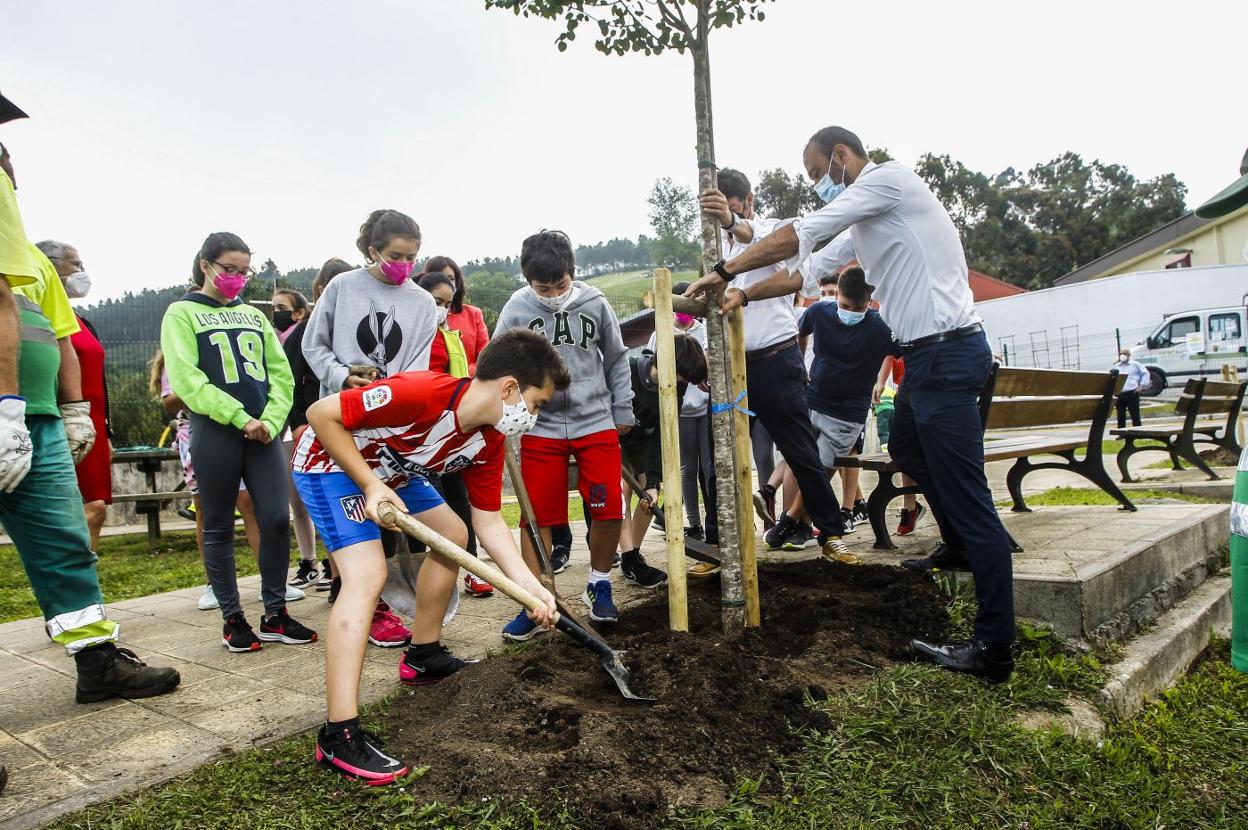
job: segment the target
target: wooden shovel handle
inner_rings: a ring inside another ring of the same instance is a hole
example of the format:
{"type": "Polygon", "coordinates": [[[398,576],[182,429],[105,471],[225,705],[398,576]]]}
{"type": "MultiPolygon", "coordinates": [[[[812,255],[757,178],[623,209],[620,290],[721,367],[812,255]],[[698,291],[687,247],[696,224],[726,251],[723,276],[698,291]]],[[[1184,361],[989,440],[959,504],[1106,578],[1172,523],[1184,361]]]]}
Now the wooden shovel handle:
{"type": "MultiPolygon", "coordinates": [[[[479,578],[484,580],[529,610],[536,610],[544,605],[540,600],[526,589],[505,575],[496,567],[473,556],[469,553],[413,517],[397,510],[388,502],[383,502],[378,509],[378,515],[384,525],[397,528],[424,543],[433,552],[443,556],[479,578]]],[[[556,613],[555,622],[559,619],[556,613]]]]}

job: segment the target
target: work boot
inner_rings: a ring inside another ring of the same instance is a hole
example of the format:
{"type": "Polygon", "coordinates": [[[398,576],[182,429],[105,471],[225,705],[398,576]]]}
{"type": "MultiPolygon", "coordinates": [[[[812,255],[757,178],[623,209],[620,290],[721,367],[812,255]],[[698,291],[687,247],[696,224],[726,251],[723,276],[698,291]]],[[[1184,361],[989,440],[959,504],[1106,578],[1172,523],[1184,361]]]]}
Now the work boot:
{"type": "Polygon", "coordinates": [[[952,550],[942,541],[927,557],[902,560],[901,565],[908,569],[918,571],[947,570],[957,570],[970,571],[970,564],[965,552],[952,550]]]}
{"type": "Polygon", "coordinates": [[[108,642],[79,651],[75,656],[77,671],[76,702],[81,703],[97,702],[117,697],[129,699],[153,697],[170,692],[181,682],[177,669],[149,667],[130,650],[116,647],[113,643],[108,642]]]}
{"type": "Polygon", "coordinates": [[[999,683],[1008,679],[1014,668],[1011,645],[1007,644],[988,644],[978,640],[954,642],[938,645],[912,639],[911,647],[919,657],[956,672],[982,677],[992,683],[999,683]]]}

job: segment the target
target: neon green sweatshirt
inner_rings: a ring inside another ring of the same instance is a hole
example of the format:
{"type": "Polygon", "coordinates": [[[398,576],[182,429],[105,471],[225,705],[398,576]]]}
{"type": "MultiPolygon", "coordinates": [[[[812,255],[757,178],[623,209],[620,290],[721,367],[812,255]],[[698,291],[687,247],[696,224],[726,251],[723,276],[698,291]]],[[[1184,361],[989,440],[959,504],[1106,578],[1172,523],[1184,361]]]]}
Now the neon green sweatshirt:
{"type": "Polygon", "coordinates": [[[253,417],[264,423],[274,440],[279,437],[292,403],[293,377],[282,347],[270,323],[263,313],[237,299],[226,306],[202,293],[192,292],[170,305],[162,319],[161,342],[171,387],[191,411],[240,429],[253,417]]]}

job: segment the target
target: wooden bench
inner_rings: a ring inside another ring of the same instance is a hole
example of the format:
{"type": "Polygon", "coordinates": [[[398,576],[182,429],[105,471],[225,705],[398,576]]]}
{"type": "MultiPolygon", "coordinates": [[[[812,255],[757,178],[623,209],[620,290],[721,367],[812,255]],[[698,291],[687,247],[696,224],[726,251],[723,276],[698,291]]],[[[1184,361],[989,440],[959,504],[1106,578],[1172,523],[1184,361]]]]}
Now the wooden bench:
{"type": "Polygon", "coordinates": [[[178,453],[171,449],[141,449],[129,450],[124,449],[113,452],[112,464],[134,464],[139,471],[145,474],[148,492],[131,494],[118,494],[113,496],[113,503],[134,503],[136,513],[146,516],[149,543],[155,543],[160,537],[161,533],[159,513],[166,502],[193,498],[187,490],[179,490],[164,492],[157,491],[156,474],[166,462],[180,463],[178,453]]]}
{"type": "MultiPolygon", "coordinates": [[[[1126,379],[1114,371],[1107,373],[1004,367],[994,367],[980,396],[980,417],[985,429],[1011,429],[1091,421],[1086,434],[1049,436],[1037,434],[985,438],[985,462],[1015,459],[1006,479],[1015,512],[1029,512],[1020,489],[1026,474],[1041,469],[1057,469],[1080,474],[1114,497],[1126,511],[1137,509],[1105,471],[1102,449],[1104,431],[1114,400],[1126,379]],[[1032,463],[1032,456],[1055,455],[1063,460],[1032,463]],[[1079,450],[1087,450],[1083,458],[1075,456],[1079,450]]],[[[888,506],[897,496],[922,492],[918,486],[902,487],[893,480],[903,472],[887,453],[836,459],[838,467],[857,467],[878,474],[878,483],[868,498],[868,511],[877,549],[895,549],[887,525],[888,506]]],[[[1015,552],[1023,550],[1012,539],[1015,552]]]]}
{"type": "Polygon", "coordinates": [[[1124,439],[1124,445],[1116,457],[1122,482],[1132,482],[1128,462],[1133,455],[1146,451],[1164,451],[1168,453],[1174,470],[1182,470],[1181,458],[1203,471],[1212,481],[1220,478],[1200,456],[1196,444],[1209,444],[1238,455],[1243,451],[1236,434],[1236,423],[1240,415],[1248,382],[1228,382],[1194,377],[1188,380],[1175,407],[1175,413],[1184,417],[1181,424],[1165,426],[1145,426],[1111,430],[1111,435],[1124,439]],[[1138,440],[1152,443],[1137,444],[1138,440]]]}

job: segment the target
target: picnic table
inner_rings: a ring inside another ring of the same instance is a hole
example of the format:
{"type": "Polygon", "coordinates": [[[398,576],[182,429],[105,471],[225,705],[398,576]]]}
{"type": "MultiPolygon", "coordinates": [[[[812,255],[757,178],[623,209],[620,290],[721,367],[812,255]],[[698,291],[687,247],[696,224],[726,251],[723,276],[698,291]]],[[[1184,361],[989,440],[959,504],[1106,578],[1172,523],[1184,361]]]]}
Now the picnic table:
{"type": "Polygon", "coordinates": [[[160,512],[165,503],[183,499],[189,500],[193,496],[182,486],[172,491],[158,491],[157,474],[165,463],[181,464],[177,451],[166,448],[142,447],[114,450],[112,464],[132,464],[145,475],[147,487],[145,493],[115,494],[113,498],[114,503],[134,503],[136,512],[146,516],[149,543],[157,542],[161,535],[160,512]]]}

